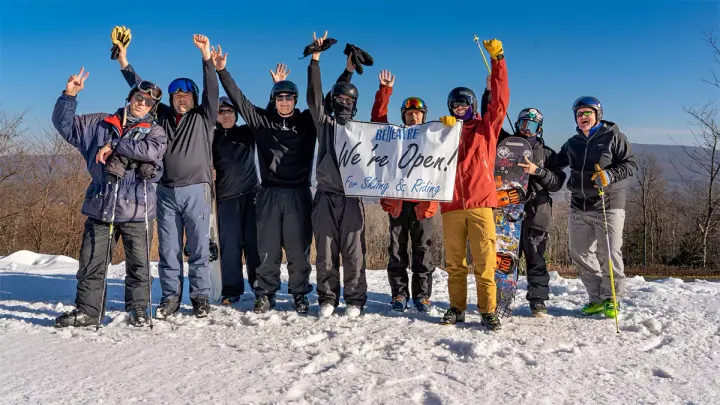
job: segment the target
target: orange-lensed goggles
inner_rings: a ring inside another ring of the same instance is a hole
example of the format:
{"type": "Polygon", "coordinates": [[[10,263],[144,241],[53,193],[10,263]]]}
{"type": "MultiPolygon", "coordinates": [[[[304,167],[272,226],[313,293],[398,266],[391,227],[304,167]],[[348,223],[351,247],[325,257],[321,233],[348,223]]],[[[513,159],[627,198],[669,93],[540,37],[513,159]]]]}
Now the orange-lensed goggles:
{"type": "Polygon", "coordinates": [[[426,105],[422,99],[415,97],[411,97],[406,99],[403,103],[402,109],[405,110],[427,110],[427,109],[426,105]]]}

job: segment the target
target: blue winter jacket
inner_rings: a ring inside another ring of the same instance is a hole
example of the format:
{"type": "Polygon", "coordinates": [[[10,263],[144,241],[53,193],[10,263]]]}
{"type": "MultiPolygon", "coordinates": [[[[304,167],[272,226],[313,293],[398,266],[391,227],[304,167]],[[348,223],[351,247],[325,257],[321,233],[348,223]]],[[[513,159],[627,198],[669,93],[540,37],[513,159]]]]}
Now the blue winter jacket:
{"type": "Polygon", "coordinates": [[[137,176],[135,170],[128,168],[124,177],[120,180],[114,222],[144,221],[146,207],[149,219],[154,219],[156,203],[156,184],[163,172],[162,159],[167,146],[167,137],[165,131],[154,122],[141,122],[133,126],[127,125],[123,132],[121,126],[123,109],[119,109],[116,114],[100,113],[76,115],[77,102],[76,97],[63,94],[58,99],[54,108],[52,119],[55,128],[66,141],[78,149],[85,159],[88,171],[91,176],[91,182],[87,189],[82,211],[83,215],[105,222],[111,222],[113,184],[105,173],[105,164],[95,162],[96,153],[106,144],[110,142],[115,152],[137,162],[154,163],[158,174],[147,182],[147,208],[145,204],[145,192],[142,179],[137,176]]]}

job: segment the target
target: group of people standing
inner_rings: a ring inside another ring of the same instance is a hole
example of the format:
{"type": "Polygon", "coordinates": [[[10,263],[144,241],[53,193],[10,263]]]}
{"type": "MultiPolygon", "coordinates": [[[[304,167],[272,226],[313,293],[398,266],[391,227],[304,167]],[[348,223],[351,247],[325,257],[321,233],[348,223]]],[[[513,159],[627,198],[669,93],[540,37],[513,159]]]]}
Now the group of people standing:
{"type": "MultiPolygon", "coordinates": [[[[163,320],[179,311],[183,288],[183,254],[188,256],[189,293],[195,317],[206,317],[210,311],[209,224],[212,201],[217,202],[222,280],[221,305],[233,305],[244,292],[243,260],[255,300],[254,311],[261,314],[273,308],[281,285],[280,268],[284,250],[287,259],[288,289],[298,313],[307,314],[310,304],[307,297],[312,290],[310,252],[313,237],[316,245],[316,280],[320,318],[332,315],[340,303],[342,284],[347,317],[360,317],[367,301],[365,215],[362,199],[345,195],[335,150],[335,125],[344,125],[356,116],[359,92],[351,82],[355,67],[350,54],[345,69],[327,94],[323,93],[319,60],[327,36],[313,39],[314,51],[308,68],[307,111],[296,108],[301,93],[283,64],[277,67],[268,105],[256,106],[245,97],[227,68],[227,53],[213,47],[203,34],[192,37],[202,56],[203,88],[188,78],[176,78],[168,87],[170,105],[161,103],[162,89],[140,77],[126,58],[130,35],[124,28],[113,30],[113,44],[122,74],[131,87],[124,106],[112,114],[76,115],[77,97],[89,75],[83,71],[70,77],[54,108],[53,122],[60,135],[82,152],[92,179],[81,211],[87,217],[81,250],[75,309],[56,318],[57,327],[99,325],[103,318],[108,255],[121,236],[126,254],[125,301],[130,323],[139,327],[151,322],[148,221],[157,220],[160,259],[158,267],[162,296],[154,317],[163,320]],[[311,193],[314,158],[317,190],[311,193]],[[220,84],[228,96],[218,97],[220,84]],[[236,125],[240,116],[246,124],[236,125]]],[[[467,241],[473,255],[479,311],[484,325],[493,330],[501,327],[496,312],[495,259],[495,227],[492,210],[498,205],[493,174],[497,142],[505,136],[524,136],[533,147],[533,159],[522,165],[529,174],[534,198],[527,202],[521,244],[528,268],[528,299],[533,314],[545,314],[549,279],[544,256],[551,216],[551,193],[561,189],[569,165],[572,204],[569,222],[571,254],[590,296],[583,313],[615,316],[618,307],[609,306],[608,255],[597,242],[603,231],[595,187],[602,184],[608,198],[615,286],[621,295],[623,282],[621,249],[624,208],[624,190],[613,190],[611,185],[633,174],[635,165],[628,141],[615,124],[602,120],[602,107],[594,97],[580,97],[573,107],[578,132],[556,154],[542,139],[542,114],[535,108],[522,109],[511,135],[501,129],[510,97],[503,45],[497,39],[482,41],[493,62],[481,102],[469,87],[454,88],[447,97],[448,114],[439,118],[448,127],[462,120],[453,202],[381,199],[382,208],[388,213],[390,238],[388,271],[393,311],[405,312],[411,300],[419,312],[430,312],[434,265],[430,260],[431,218],[441,211],[450,304],[440,323],[453,324],[464,321],[467,304],[467,241]]],[[[386,122],[395,76],[383,70],[371,115],[372,122],[386,122]]],[[[420,97],[408,97],[400,107],[403,125],[425,124],[429,109],[420,97]]]]}

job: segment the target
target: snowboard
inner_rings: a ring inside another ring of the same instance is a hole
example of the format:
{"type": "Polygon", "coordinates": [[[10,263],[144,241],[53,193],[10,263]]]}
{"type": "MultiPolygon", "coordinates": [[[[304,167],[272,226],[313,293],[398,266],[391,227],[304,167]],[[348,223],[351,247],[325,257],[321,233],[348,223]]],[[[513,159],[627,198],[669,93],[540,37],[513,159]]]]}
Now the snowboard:
{"type": "Polygon", "coordinates": [[[493,209],[493,214],[496,231],[496,263],[495,280],[497,288],[497,302],[496,315],[503,317],[510,316],[513,311],[512,304],[514,300],[518,275],[522,221],[525,215],[524,205],[528,191],[529,174],[524,172],[518,164],[524,162],[525,157],[532,161],[532,148],[526,140],[520,137],[513,136],[505,139],[498,144],[497,148],[494,174],[498,198],[498,208],[493,209]]]}
{"type": "Polygon", "coordinates": [[[211,287],[209,299],[210,303],[218,303],[221,297],[222,289],[222,277],[220,256],[218,224],[217,211],[217,207],[215,195],[215,188],[213,184],[212,190],[211,209],[209,231],[210,243],[209,241],[210,251],[210,259],[209,263],[210,269],[210,273],[211,287]]]}

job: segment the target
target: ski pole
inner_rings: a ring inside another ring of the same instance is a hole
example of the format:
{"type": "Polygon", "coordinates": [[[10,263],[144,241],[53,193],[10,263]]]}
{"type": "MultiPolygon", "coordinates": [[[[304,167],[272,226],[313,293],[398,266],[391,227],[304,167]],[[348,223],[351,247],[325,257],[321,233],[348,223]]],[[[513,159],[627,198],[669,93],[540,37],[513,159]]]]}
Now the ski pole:
{"type": "Polygon", "coordinates": [[[104,318],[105,313],[107,282],[107,277],[111,263],[111,247],[113,242],[114,226],[114,221],[119,185],[120,181],[118,178],[115,182],[113,190],[113,199],[111,217],[109,228],[108,246],[106,252],[106,257],[104,265],[103,288],[101,298],[101,305],[98,323],[96,326],[96,331],[98,331],[103,318],[104,318]]]}
{"type": "MultiPolygon", "coordinates": [[[[611,255],[609,234],[608,227],[606,211],[605,200],[604,195],[605,195],[603,186],[601,184],[599,187],[599,194],[601,198],[603,211],[604,225],[606,237],[608,253],[608,260],[610,276],[612,299],[615,312],[616,333],[620,333],[618,316],[619,314],[617,304],[615,288],[614,283],[612,255],[611,255]]],[[[600,171],[602,170],[598,164],[596,164],[595,167],[596,172],[600,171]]]]}
{"type": "MultiPolygon", "coordinates": [[[[490,75],[491,73],[492,75],[491,69],[486,58],[482,49],[480,46],[479,42],[479,38],[478,36],[474,34],[474,41],[475,41],[482,56],[486,67],[490,75]]],[[[510,127],[513,131],[514,134],[515,132],[514,127],[508,113],[506,112],[506,116],[510,125],[510,127]]]]}
{"type": "Polygon", "coordinates": [[[146,252],[147,256],[146,261],[147,266],[148,286],[148,290],[149,298],[148,302],[149,312],[149,325],[152,331],[153,326],[152,315],[152,281],[150,259],[150,238],[149,229],[147,195],[147,180],[143,179],[144,192],[145,212],[145,220],[146,242],[146,252]]]}

